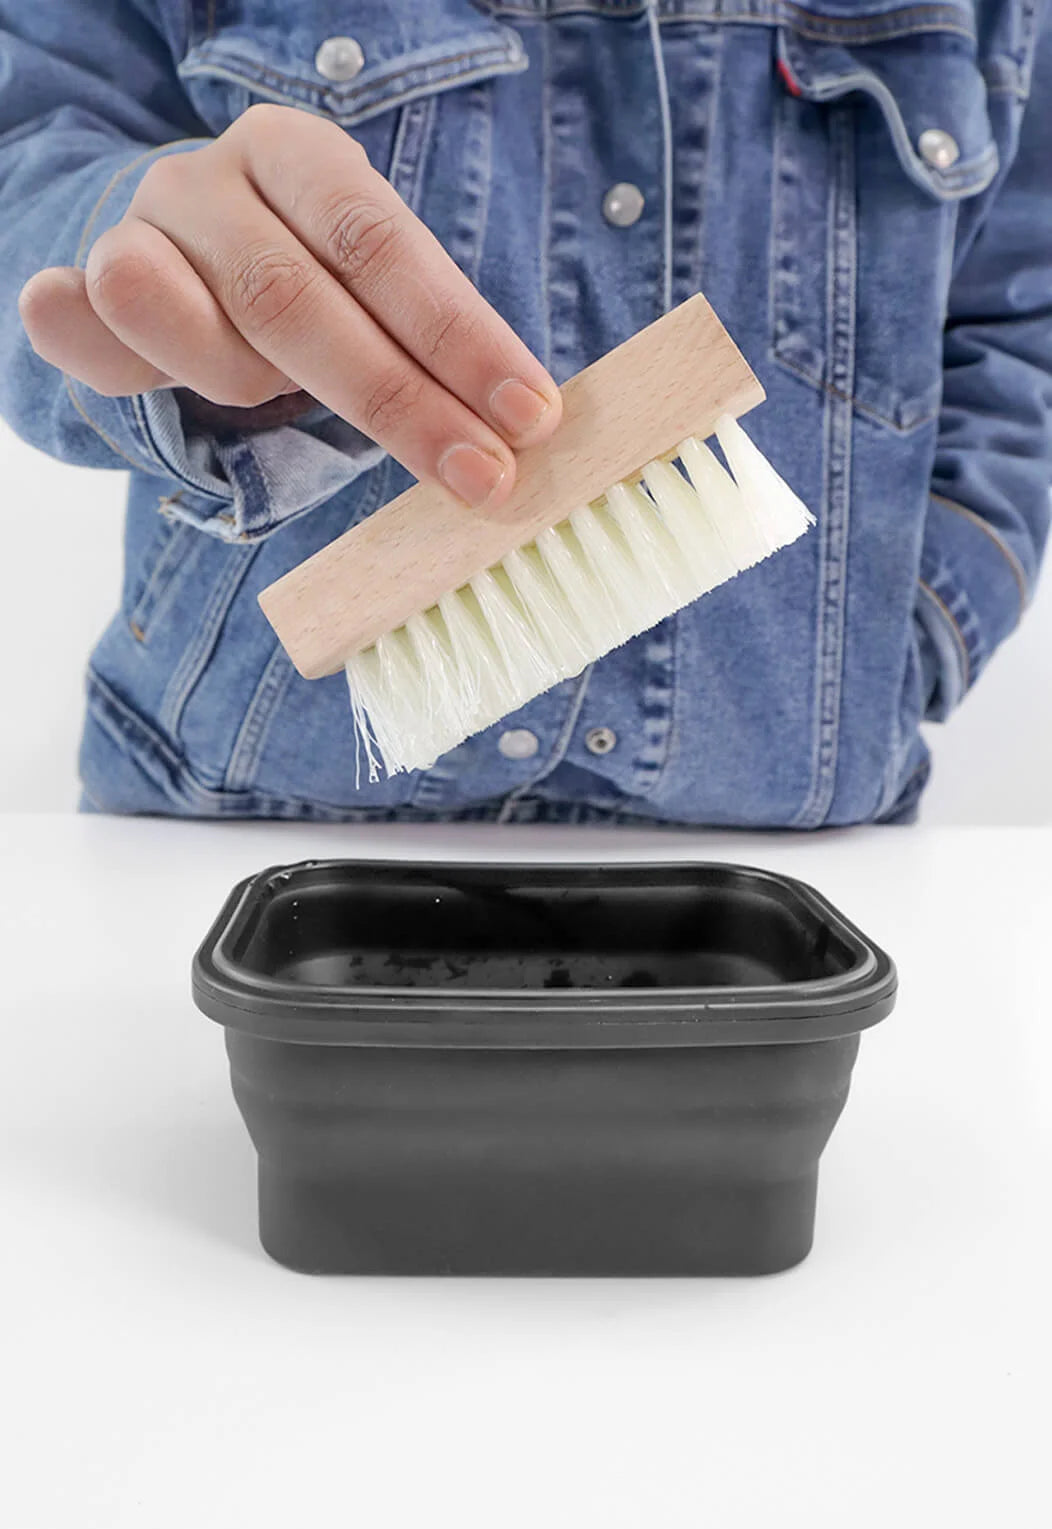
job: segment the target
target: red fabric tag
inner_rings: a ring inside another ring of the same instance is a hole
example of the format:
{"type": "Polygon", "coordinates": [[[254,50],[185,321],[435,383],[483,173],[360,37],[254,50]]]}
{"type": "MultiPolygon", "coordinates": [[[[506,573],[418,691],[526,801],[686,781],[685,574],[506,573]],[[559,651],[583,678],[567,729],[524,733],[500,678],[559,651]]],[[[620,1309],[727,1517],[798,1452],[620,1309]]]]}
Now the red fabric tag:
{"type": "Polygon", "coordinates": [[[777,63],[777,71],[788,91],[795,97],[800,97],[802,93],[799,85],[792,74],[784,59],[779,59],[777,63]]]}

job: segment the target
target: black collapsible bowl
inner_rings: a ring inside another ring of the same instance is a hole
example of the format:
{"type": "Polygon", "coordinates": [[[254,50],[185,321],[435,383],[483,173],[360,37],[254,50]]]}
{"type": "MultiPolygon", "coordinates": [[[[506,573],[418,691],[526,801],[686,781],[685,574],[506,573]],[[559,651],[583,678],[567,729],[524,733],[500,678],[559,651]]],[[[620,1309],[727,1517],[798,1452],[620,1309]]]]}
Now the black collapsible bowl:
{"type": "Polygon", "coordinates": [[[804,1259],[812,1244],[819,1158],[844,1105],[861,1032],[891,1012],[896,986],[893,964],[814,890],[786,877],[722,864],[516,866],[333,861],[268,870],[236,888],[194,961],[194,997],[202,1011],[225,1026],[235,1097],[258,1152],[260,1236],[271,1257],[294,1269],[319,1273],[739,1275],[780,1271],[804,1259]]]}

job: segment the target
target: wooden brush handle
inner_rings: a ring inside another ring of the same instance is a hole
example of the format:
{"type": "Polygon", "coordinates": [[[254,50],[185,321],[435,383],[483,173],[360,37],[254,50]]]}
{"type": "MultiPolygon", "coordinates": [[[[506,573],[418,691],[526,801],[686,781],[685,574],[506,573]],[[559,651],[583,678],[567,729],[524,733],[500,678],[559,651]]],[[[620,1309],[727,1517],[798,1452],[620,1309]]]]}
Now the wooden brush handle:
{"type": "Polygon", "coordinates": [[[708,437],[720,415],[740,416],[765,399],[763,388],[704,297],[698,294],[575,376],[562,387],[563,417],[553,439],[518,453],[515,489],[501,509],[485,514],[471,510],[442,487],[425,482],[415,485],[263,591],[259,603],[299,673],[312,680],[340,670],[347,658],[469,580],[620,481],[633,478],[647,462],[673,452],[687,436],[708,437]]]}

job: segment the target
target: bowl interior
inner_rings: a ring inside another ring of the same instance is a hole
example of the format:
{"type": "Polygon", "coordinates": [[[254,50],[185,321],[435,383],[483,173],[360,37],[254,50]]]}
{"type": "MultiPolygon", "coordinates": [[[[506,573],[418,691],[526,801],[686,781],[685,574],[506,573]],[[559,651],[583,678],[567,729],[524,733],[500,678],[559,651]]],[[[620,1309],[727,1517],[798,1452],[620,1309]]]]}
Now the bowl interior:
{"type": "Polygon", "coordinates": [[[772,987],[837,977],[857,966],[859,953],[810,899],[773,877],[723,867],[661,867],[659,873],[636,867],[435,867],[334,864],[275,873],[235,932],[229,955],[245,974],[302,988],[445,989],[501,990],[772,987]]]}

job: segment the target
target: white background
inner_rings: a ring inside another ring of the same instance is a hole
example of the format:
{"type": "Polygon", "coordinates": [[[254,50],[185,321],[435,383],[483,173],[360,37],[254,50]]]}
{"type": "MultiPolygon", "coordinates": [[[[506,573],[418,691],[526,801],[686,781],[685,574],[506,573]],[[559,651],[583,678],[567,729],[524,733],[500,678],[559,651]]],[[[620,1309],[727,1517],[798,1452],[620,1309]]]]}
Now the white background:
{"type": "Polygon", "coordinates": [[[1052,1129],[1046,947],[1052,915],[1052,829],[951,828],[756,837],[584,829],[192,823],[0,814],[0,945],[7,944],[0,1004],[10,1006],[0,1078],[0,1188],[3,1415],[0,1522],[9,1529],[1007,1529],[1048,1529],[1052,1129]],[[221,1033],[190,1002],[189,957],[232,884],[264,865],[332,855],[352,857],[747,860],[816,885],[894,955],[901,983],[895,1014],[864,1035],[847,1106],[822,1159],[815,1251],[795,1271],[765,1279],[592,1280],[309,1278],[271,1264],[256,1241],[255,1153],[232,1098],[221,1033]]]}
{"type": "MultiPolygon", "coordinates": [[[[0,607],[0,686],[4,747],[0,754],[0,811],[53,811],[73,808],[76,800],[76,750],[80,724],[83,665],[91,646],[116,607],[119,586],[121,519],[125,480],[122,474],[68,468],[24,446],[0,423],[0,502],[3,514],[6,577],[0,607]]],[[[1052,578],[1047,580],[1021,629],[998,655],[963,708],[948,725],[933,730],[936,770],[923,810],[926,823],[1052,824],[1052,578]]]]}

